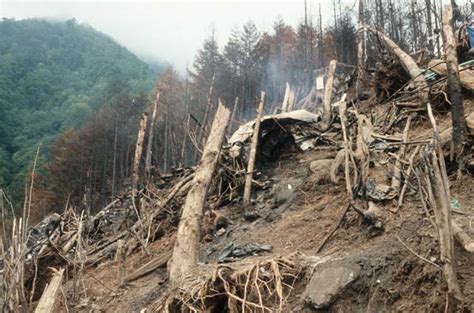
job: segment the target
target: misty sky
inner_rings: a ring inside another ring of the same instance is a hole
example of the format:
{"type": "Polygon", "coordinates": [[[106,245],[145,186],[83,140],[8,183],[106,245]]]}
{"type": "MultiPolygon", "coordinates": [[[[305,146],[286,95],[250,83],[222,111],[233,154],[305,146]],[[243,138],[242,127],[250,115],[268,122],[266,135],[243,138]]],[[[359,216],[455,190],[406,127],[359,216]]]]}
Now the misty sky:
{"type": "MultiPolygon", "coordinates": [[[[74,17],[81,22],[85,22],[97,29],[111,36],[123,45],[142,58],[149,60],[156,59],[170,63],[176,67],[180,72],[184,72],[187,65],[191,66],[195,52],[202,44],[204,38],[210,34],[213,27],[216,31],[217,38],[222,48],[232,29],[240,26],[251,18],[260,30],[269,30],[277,17],[281,16],[288,24],[295,25],[304,18],[304,0],[268,1],[252,1],[248,0],[240,1],[203,1],[195,0],[169,2],[161,1],[136,1],[132,0],[124,1],[71,1],[67,0],[47,1],[32,0],[25,1],[0,0],[0,17],[8,17],[18,19],[33,17],[45,17],[61,19],[68,19],[74,17]]],[[[308,0],[308,12],[316,17],[319,1],[322,5],[323,23],[330,21],[332,9],[331,0],[312,1],[308,0]]]]}

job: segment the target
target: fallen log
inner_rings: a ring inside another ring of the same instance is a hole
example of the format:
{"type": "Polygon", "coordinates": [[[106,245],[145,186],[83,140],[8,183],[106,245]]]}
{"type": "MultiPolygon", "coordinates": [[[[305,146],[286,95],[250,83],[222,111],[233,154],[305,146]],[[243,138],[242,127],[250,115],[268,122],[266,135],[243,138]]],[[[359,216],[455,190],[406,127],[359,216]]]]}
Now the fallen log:
{"type": "MultiPolygon", "coordinates": [[[[458,70],[462,87],[474,93],[474,69],[466,69],[458,67],[458,70]]],[[[428,68],[434,72],[440,75],[446,76],[448,71],[447,70],[447,66],[445,62],[439,59],[432,59],[428,64],[428,68]]]]}
{"type": "Polygon", "coordinates": [[[407,71],[414,83],[417,88],[419,98],[421,102],[421,105],[427,104],[429,100],[428,93],[429,89],[426,81],[421,70],[411,56],[404,51],[392,40],[383,32],[367,26],[363,27],[370,31],[380,38],[385,44],[388,49],[396,56],[397,56],[403,68],[407,71]]]}
{"type": "Polygon", "coordinates": [[[64,269],[57,270],[52,268],[53,272],[53,276],[50,282],[46,287],[41,297],[35,310],[35,313],[49,313],[53,312],[55,301],[56,303],[56,297],[61,284],[62,279],[64,271],[64,269]]]}
{"type": "Polygon", "coordinates": [[[163,252],[154,258],[149,262],[142,266],[134,272],[124,278],[123,283],[129,283],[133,281],[143,277],[151,273],[159,268],[165,267],[172,255],[172,249],[163,252]]]}
{"type": "Polygon", "coordinates": [[[453,221],[451,223],[454,238],[458,241],[458,242],[467,252],[474,253],[474,240],[458,225],[453,221]]]}

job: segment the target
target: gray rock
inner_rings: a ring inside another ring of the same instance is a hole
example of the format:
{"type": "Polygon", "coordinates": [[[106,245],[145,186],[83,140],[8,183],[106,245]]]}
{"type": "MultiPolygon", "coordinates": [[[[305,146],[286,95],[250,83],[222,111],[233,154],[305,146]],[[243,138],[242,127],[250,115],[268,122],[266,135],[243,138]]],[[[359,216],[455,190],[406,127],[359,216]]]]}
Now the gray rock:
{"type": "Polygon", "coordinates": [[[360,266],[352,261],[345,259],[334,261],[327,261],[317,266],[303,294],[303,298],[306,304],[312,308],[317,309],[324,309],[329,307],[348,286],[358,278],[361,270],[360,266]]]}

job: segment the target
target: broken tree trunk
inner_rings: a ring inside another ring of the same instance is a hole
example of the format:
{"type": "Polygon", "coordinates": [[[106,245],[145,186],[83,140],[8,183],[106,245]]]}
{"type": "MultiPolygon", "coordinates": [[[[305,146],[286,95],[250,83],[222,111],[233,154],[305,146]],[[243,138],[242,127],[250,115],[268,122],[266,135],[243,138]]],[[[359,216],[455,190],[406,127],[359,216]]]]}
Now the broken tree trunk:
{"type": "Polygon", "coordinates": [[[232,109],[232,114],[230,120],[229,125],[227,129],[227,136],[231,136],[236,112],[237,112],[238,106],[239,97],[236,97],[234,104],[233,111],[232,109]]]}
{"type": "Polygon", "coordinates": [[[328,69],[324,94],[323,111],[321,123],[321,128],[326,131],[330,126],[332,115],[332,109],[331,105],[333,89],[333,85],[334,75],[337,63],[337,60],[331,60],[329,64],[328,69]]]}
{"type": "Polygon", "coordinates": [[[445,60],[447,65],[448,83],[448,93],[451,104],[453,131],[453,143],[454,153],[461,163],[462,161],[459,157],[461,156],[463,148],[463,144],[466,131],[466,127],[464,119],[464,111],[463,100],[461,90],[460,78],[458,66],[458,62],[456,50],[457,44],[453,34],[453,30],[452,26],[453,22],[453,14],[451,5],[445,5],[443,11],[442,19],[443,29],[443,34],[445,49],[445,60]]]}
{"type": "Polygon", "coordinates": [[[257,148],[258,142],[259,134],[261,119],[263,112],[265,97],[265,92],[262,91],[261,94],[258,108],[257,115],[254,126],[251,145],[247,170],[244,191],[244,195],[243,202],[244,200],[244,205],[248,205],[250,203],[253,173],[255,165],[257,148]]]}
{"type": "Polygon", "coordinates": [[[202,143],[205,130],[206,129],[211,109],[213,88],[214,87],[215,75],[213,75],[210,85],[208,93],[206,108],[203,120],[198,132],[197,143],[198,147],[197,148],[194,157],[194,163],[197,162],[198,157],[200,152],[199,150],[202,143]]]}
{"type": "Polygon", "coordinates": [[[148,176],[151,174],[152,164],[151,159],[152,161],[152,147],[154,134],[154,130],[156,121],[157,112],[157,108],[159,100],[160,94],[161,93],[157,92],[153,110],[150,126],[147,146],[145,164],[145,169],[148,176]]]}
{"type": "Polygon", "coordinates": [[[147,118],[148,116],[146,112],[141,116],[139,127],[136,145],[134,161],[132,171],[132,195],[135,200],[135,198],[138,190],[139,170],[140,163],[143,149],[143,145],[144,137],[145,132],[147,123],[147,118]]]}
{"type": "Polygon", "coordinates": [[[353,196],[352,185],[350,177],[349,161],[351,150],[351,146],[349,142],[347,131],[347,125],[346,104],[343,100],[339,105],[339,112],[344,143],[344,161],[346,189],[352,202],[353,196]]]}
{"type": "Polygon", "coordinates": [[[415,85],[417,89],[421,105],[427,104],[429,100],[428,93],[429,89],[426,81],[421,70],[411,56],[405,52],[392,40],[383,32],[369,27],[365,27],[372,32],[377,36],[384,42],[386,46],[399,60],[404,69],[408,72],[415,85]]]}
{"type": "Polygon", "coordinates": [[[459,301],[463,301],[463,296],[456,276],[452,226],[450,204],[449,185],[441,147],[438,141],[439,135],[439,131],[434,118],[430,104],[428,102],[427,107],[428,114],[434,131],[433,135],[434,141],[434,149],[430,153],[432,173],[431,181],[434,190],[433,194],[435,201],[433,205],[434,214],[439,236],[440,250],[440,260],[443,267],[443,271],[448,287],[448,293],[453,297],[459,301]]]}
{"type": "Polygon", "coordinates": [[[289,112],[293,111],[294,104],[295,100],[295,94],[294,90],[290,89],[289,97],[288,102],[288,106],[287,111],[289,112]]]}
{"type": "Polygon", "coordinates": [[[179,225],[169,270],[171,284],[178,287],[197,264],[200,232],[200,225],[207,191],[215,169],[225,134],[225,130],[228,124],[231,112],[219,100],[219,105],[213,122],[208,140],[203,152],[202,158],[197,167],[192,185],[187,195],[179,225]]]}
{"type": "Polygon", "coordinates": [[[61,285],[62,277],[63,277],[64,269],[57,270],[53,269],[53,276],[50,282],[46,287],[41,297],[35,310],[35,313],[49,313],[53,312],[55,302],[58,291],[61,285]]]}

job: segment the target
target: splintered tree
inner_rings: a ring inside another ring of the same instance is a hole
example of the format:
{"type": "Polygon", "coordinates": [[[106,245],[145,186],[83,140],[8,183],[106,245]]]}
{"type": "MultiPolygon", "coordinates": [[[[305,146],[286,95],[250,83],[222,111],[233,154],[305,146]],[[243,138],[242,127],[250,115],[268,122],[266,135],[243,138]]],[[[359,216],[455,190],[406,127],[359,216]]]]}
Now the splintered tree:
{"type": "Polygon", "coordinates": [[[220,151],[225,135],[225,131],[232,112],[219,101],[219,104],[203,154],[195,173],[192,186],[187,194],[180,221],[177,235],[169,270],[170,276],[170,280],[173,286],[179,286],[190,273],[197,264],[198,256],[201,218],[202,218],[206,195],[209,186],[217,163],[220,151]]]}
{"type": "Polygon", "coordinates": [[[136,198],[138,186],[139,174],[139,170],[140,162],[143,150],[143,144],[146,127],[148,115],[145,111],[142,116],[140,120],[135,152],[135,154],[132,171],[132,194],[134,199],[136,198]]]}
{"type": "Polygon", "coordinates": [[[453,139],[454,153],[460,162],[462,162],[462,157],[461,159],[466,128],[464,117],[463,97],[462,97],[460,80],[457,55],[456,50],[457,44],[453,34],[453,14],[451,5],[445,5],[443,9],[443,35],[445,47],[445,60],[447,65],[448,83],[448,89],[449,99],[451,103],[452,110],[453,139]]]}
{"type": "Polygon", "coordinates": [[[248,205],[250,203],[253,173],[255,165],[259,134],[262,114],[263,114],[263,110],[265,99],[265,92],[262,91],[261,94],[256,118],[252,138],[251,149],[250,149],[248,165],[246,176],[244,191],[244,204],[248,205]]]}
{"type": "Polygon", "coordinates": [[[154,130],[156,121],[157,113],[157,108],[159,100],[160,94],[161,93],[157,92],[151,119],[147,146],[145,163],[145,167],[147,175],[150,176],[152,168],[152,147],[154,134],[154,130]]]}

